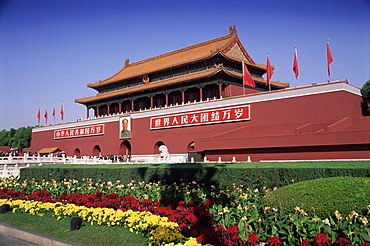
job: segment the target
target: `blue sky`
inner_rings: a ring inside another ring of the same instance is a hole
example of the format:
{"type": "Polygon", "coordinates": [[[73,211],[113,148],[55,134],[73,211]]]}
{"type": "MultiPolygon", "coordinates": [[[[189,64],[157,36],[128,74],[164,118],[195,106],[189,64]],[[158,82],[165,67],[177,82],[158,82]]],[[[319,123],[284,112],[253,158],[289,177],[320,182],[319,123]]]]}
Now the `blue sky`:
{"type": "MultiPolygon", "coordinates": [[[[229,34],[228,27],[235,25],[240,39],[247,51],[257,63],[266,63],[267,52],[275,69],[272,79],[288,83],[293,87],[297,85],[292,69],[294,46],[298,46],[299,74],[299,85],[308,85],[314,82],[324,82],[328,80],[326,65],[326,39],[329,38],[334,61],[331,65],[332,80],[348,80],[350,84],[360,88],[370,77],[370,0],[314,0],[306,1],[246,0],[210,1],[178,0],[174,1],[166,0],[149,1],[87,0],[0,0],[0,130],[28,126],[33,126],[37,124],[36,114],[39,107],[44,111],[47,105],[49,112],[49,124],[55,122],[50,112],[55,102],[58,113],[63,101],[65,108],[65,122],[70,122],[86,116],[85,106],[74,103],[74,99],[97,94],[87,84],[110,77],[122,68],[126,58],[133,62],[229,34]]],[[[57,112],[55,123],[62,123],[57,112]]],[[[45,125],[43,117],[40,125],[45,125]]]]}

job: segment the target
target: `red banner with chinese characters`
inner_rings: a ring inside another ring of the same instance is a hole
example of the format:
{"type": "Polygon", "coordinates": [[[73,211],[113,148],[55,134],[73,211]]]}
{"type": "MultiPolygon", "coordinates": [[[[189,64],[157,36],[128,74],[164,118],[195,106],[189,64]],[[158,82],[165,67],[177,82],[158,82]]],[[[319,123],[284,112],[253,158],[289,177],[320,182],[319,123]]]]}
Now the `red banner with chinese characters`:
{"type": "Polygon", "coordinates": [[[150,118],[150,129],[156,129],[191,126],[209,124],[223,123],[237,121],[250,120],[250,105],[242,105],[244,106],[233,107],[229,107],[213,109],[204,111],[197,111],[189,113],[169,115],[154,117],[150,118]]]}
{"type": "Polygon", "coordinates": [[[104,133],[104,124],[100,124],[98,125],[86,126],[71,128],[58,130],[54,130],[54,139],[72,138],[77,137],[84,137],[98,135],[103,135],[104,133]]]}

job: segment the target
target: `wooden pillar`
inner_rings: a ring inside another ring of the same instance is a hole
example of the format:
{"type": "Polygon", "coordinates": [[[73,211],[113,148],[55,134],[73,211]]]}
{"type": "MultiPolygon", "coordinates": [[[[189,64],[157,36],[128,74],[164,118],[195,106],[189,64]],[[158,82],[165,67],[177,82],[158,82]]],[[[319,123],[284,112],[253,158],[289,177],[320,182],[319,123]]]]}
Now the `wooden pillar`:
{"type": "Polygon", "coordinates": [[[122,103],[118,102],[118,113],[122,113],[122,103]]]}
{"type": "Polygon", "coordinates": [[[95,116],[97,117],[100,116],[100,110],[98,105],[96,108],[95,116]]]}
{"type": "Polygon", "coordinates": [[[168,94],[165,94],[165,106],[168,106],[169,102],[169,98],[168,94]]]}
{"type": "Polygon", "coordinates": [[[107,115],[110,115],[110,104],[107,104],[107,115]]]}
{"type": "Polygon", "coordinates": [[[222,83],[217,84],[219,85],[219,98],[223,97],[222,96],[222,83]]]}
{"type": "Polygon", "coordinates": [[[131,103],[131,111],[134,112],[134,100],[132,100],[131,103]]]}
{"type": "Polygon", "coordinates": [[[182,95],[182,103],[185,103],[185,91],[181,91],[182,95]]]}
{"type": "Polygon", "coordinates": [[[200,101],[204,100],[203,99],[203,89],[201,86],[199,90],[200,96],[200,101]]]}
{"type": "Polygon", "coordinates": [[[150,107],[153,108],[154,108],[154,98],[152,97],[150,97],[150,107]]]}

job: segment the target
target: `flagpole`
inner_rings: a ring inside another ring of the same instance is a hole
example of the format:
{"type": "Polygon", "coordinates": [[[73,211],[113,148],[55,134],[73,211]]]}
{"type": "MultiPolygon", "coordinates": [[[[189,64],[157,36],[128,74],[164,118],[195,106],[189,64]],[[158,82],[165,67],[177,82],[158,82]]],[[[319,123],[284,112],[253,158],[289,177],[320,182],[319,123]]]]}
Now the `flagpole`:
{"type": "Polygon", "coordinates": [[[40,125],[41,114],[41,110],[39,105],[39,108],[37,114],[38,125],[40,125]]]}
{"type": "Polygon", "coordinates": [[[48,107],[47,104],[44,112],[44,116],[45,124],[46,126],[48,122],[48,107]]]}
{"type": "Polygon", "coordinates": [[[244,68],[245,70],[244,60],[242,60],[242,74],[243,80],[242,78],[243,89],[243,93],[245,97],[245,92],[244,77],[244,68]]]}
{"type": "MultiPolygon", "coordinates": [[[[269,86],[269,91],[271,91],[271,88],[270,77],[268,82],[269,86]]],[[[267,53],[268,60],[269,62],[269,53],[267,53]]],[[[267,76],[269,76],[268,74],[267,76]]],[[[270,74],[270,76],[271,76],[271,75],[270,74]]],[[[267,79],[267,78],[266,77],[266,79],[267,79]]]]}
{"type": "MultiPolygon", "coordinates": [[[[296,45],[295,47],[295,51],[297,58],[298,61],[298,50],[296,45]]],[[[296,77],[297,83],[297,87],[299,87],[299,76],[296,77]]]]}
{"type": "Polygon", "coordinates": [[[62,101],[62,104],[60,112],[62,123],[64,123],[64,101],[62,101]]]}
{"type": "Polygon", "coordinates": [[[329,83],[332,79],[331,78],[331,72],[330,65],[333,60],[330,49],[329,40],[329,38],[327,38],[327,63],[328,69],[329,83]]]}
{"type": "Polygon", "coordinates": [[[56,124],[55,121],[55,120],[56,106],[54,102],[54,104],[52,113],[53,117],[54,125],[56,124]]]}
{"type": "Polygon", "coordinates": [[[294,51],[294,56],[293,67],[293,71],[295,75],[297,83],[297,88],[299,85],[299,75],[298,60],[298,55],[297,46],[296,44],[294,51]]]}

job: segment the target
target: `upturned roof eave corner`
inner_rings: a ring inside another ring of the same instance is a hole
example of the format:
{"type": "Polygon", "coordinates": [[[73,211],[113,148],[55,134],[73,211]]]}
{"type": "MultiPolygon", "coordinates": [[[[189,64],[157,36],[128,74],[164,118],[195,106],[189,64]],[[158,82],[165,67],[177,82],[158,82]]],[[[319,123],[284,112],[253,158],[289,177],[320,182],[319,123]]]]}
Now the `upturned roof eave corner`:
{"type": "Polygon", "coordinates": [[[104,85],[106,81],[112,80],[115,76],[117,76],[122,73],[124,69],[128,66],[129,66],[128,61],[127,63],[128,59],[126,59],[125,62],[125,66],[118,71],[118,72],[111,76],[103,80],[100,80],[93,83],[87,84],[87,87],[94,88],[101,86],[99,85],[104,85]]]}

